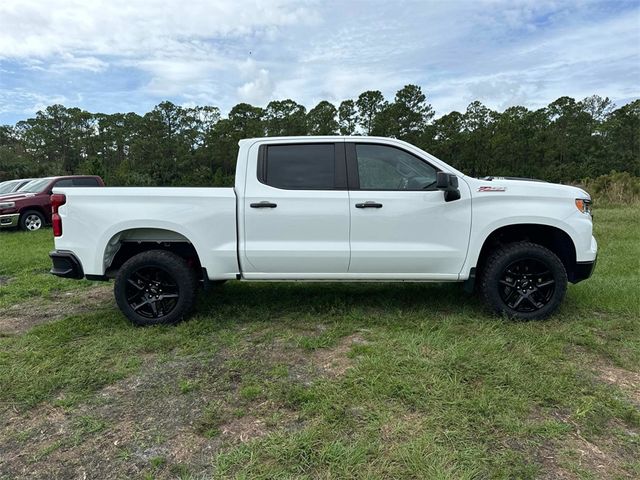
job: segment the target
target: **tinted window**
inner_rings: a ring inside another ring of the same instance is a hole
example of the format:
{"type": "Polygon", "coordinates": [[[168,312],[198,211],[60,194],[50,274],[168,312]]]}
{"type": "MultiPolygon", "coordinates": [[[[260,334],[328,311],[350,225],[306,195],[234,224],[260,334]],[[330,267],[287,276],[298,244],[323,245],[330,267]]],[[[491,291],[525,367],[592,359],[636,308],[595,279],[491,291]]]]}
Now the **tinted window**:
{"type": "Polygon", "coordinates": [[[302,145],[289,145],[267,146],[265,164],[262,178],[263,182],[274,187],[286,189],[333,189],[335,181],[335,149],[334,144],[326,144],[302,145]]]}
{"type": "Polygon", "coordinates": [[[360,188],[368,190],[423,190],[435,187],[437,169],[415,156],[397,148],[381,145],[356,144],[357,163],[360,188]]]}
{"type": "Polygon", "coordinates": [[[73,180],[71,179],[64,179],[56,181],[53,187],[54,188],[70,187],[73,186],[73,180]]]}
{"type": "Polygon", "coordinates": [[[93,178],[74,178],[73,181],[73,186],[84,187],[95,187],[99,186],[97,179],[93,178]]]}

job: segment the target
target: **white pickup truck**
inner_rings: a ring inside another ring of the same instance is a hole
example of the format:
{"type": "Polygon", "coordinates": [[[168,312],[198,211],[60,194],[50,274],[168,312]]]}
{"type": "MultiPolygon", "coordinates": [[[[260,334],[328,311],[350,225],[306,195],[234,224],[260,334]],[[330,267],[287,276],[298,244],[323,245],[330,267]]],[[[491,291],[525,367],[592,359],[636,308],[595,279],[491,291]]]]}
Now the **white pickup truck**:
{"type": "Polygon", "coordinates": [[[115,278],[115,298],[122,312],[136,325],[169,324],[182,320],[194,306],[198,284],[213,284],[232,279],[254,281],[394,281],[463,282],[470,292],[476,285],[492,311],[517,319],[537,319],[547,317],[559,307],[569,282],[576,283],[592,275],[598,248],[592,233],[591,198],[579,188],[523,179],[471,178],[415,146],[391,138],[326,136],[245,139],[239,142],[235,188],[58,188],[52,196],[52,220],[55,242],[52,273],[62,277],[104,280],[115,278]]]}

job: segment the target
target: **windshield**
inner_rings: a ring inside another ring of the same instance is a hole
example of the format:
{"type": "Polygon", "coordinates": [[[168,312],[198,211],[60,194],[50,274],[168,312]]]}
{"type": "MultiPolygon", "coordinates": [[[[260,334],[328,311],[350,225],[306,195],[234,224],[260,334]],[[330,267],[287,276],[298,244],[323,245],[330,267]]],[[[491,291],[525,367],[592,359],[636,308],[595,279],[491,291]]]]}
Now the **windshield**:
{"type": "Polygon", "coordinates": [[[0,183],[0,194],[9,193],[11,193],[15,187],[19,182],[19,180],[15,180],[13,181],[7,181],[0,183]]]}
{"type": "Polygon", "coordinates": [[[22,187],[17,191],[23,193],[38,193],[42,191],[49,183],[53,178],[44,178],[40,179],[33,180],[22,187]]]}

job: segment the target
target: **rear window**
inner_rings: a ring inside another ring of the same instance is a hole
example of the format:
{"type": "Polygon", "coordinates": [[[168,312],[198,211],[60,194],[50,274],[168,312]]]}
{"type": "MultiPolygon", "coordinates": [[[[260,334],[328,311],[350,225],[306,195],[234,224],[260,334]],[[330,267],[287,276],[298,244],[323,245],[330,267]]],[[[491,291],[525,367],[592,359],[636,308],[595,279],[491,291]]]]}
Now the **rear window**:
{"type": "Polygon", "coordinates": [[[53,188],[70,187],[96,187],[100,186],[97,179],[88,177],[90,178],[67,178],[56,181],[53,188]]]}
{"type": "Polygon", "coordinates": [[[71,179],[64,179],[56,181],[53,187],[54,188],[69,187],[73,186],[73,180],[71,179]]]}
{"type": "Polygon", "coordinates": [[[266,146],[263,162],[259,167],[259,177],[262,182],[273,187],[285,189],[333,189],[336,184],[336,170],[335,147],[333,143],[325,143],[323,144],[285,145],[274,145],[266,146]]]}
{"type": "Polygon", "coordinates": [[[99,184],[96,178],[74,178],[73,181],[73,186],[82,187],[95,187],[99,186],[99,184]]]}

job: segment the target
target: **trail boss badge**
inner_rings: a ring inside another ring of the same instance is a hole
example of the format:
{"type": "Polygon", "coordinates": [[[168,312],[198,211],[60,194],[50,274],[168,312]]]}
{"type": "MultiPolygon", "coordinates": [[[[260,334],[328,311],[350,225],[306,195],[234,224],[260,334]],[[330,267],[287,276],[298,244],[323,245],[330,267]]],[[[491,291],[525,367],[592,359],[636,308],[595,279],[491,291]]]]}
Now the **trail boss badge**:
{"type": "Polygon", "coordinates": [[[504,192],[506,191],[506,187],[502,186],[481,186],[476,190],[479,192],[504,192]]]}

